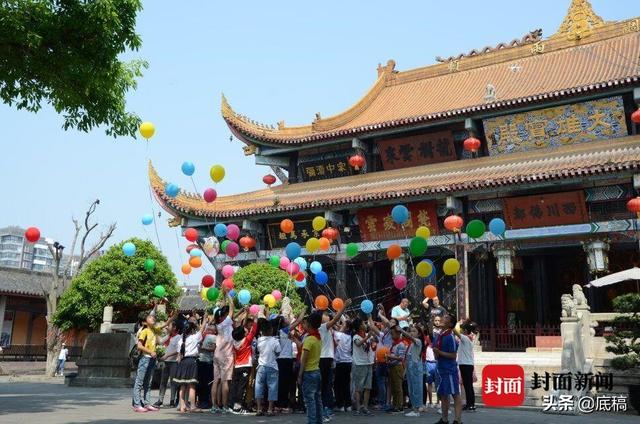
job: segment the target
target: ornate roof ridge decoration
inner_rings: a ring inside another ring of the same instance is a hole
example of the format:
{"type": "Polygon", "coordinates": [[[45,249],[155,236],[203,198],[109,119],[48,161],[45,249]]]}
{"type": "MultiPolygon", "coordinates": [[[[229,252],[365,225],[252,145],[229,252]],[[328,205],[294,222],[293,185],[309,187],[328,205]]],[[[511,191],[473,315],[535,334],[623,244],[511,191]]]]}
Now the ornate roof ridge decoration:
{"type": "Polygon", "coordinates": [[[576,178],[585,178],[615,172],[633,173],[640,169],[640,134],[621,138],[564,146],[551,150],[528,151],[499,156],[449,162],[309,182],[276,186],[246,193],[218,197],[215,202],[208,204],[204,200],[180,195],[172,199],[165,195],[163,183],[150,163],[149,170],[152,189],[161,206],[176,218],[223,219],[245,217],[268,214],[289,214],[293,211],[308,211],[356,204],[365,205],[383,202],[393,203],[398,198],[408,199],[441,198],[451,193],[479,192],[477,190],[494,191],[500,187],[576,178]]]}
{"type": "Polygon", "coordinates": [[[435,60],[440,63],[444,63],[471,57],[479,55],[509,48],[518,47],[539,42],[542,38],[542,29],[537,29],[530,32],[519,39],[514,39],[508,43],[500,43],[494,47],[487,46],[479,50],[474,49],[466,53],[459,54],[458,56],[450,56],[447,58],[443,58],[440,56],[436,56],[435,60]]]}
{"type": "Polygon", "coordinates": [[[317,112],[310,125],[288,126],[281,120],[276,127],[260,124],[233,110],[224,96],[222,100],[222,115],[233,133],[245,143],[274,145],[311,143],[332,139],[347,139],[380,130],[408,126],[460,116],[465,117],[476,112],[562,98],[605,89],[614,85],[632,84],[637,82],[640,72],[628,70],[636,69],[640,37],[629,36],[640,32],[640,19],[633,18],[617,22],[605,22],[595,14],[588,0],[572,0],[564,22],[553,36],[542,40],[539,29],[507,44],[472,52],[449,61],[399,72],[393,60],[377,67],[377,79],[368,92],[347,110],[326,118],[317,112]],[[499,98],[485,100],[486,85],[491,83],[500,94],[499,98]],[[504,71],[515,64],[521,72],[504,71]],[[589,55],[581,47],[590,43],[589,55]],[[615,58],[611,60],[611,51],[617,51],[615,58]]]}
{"type": "Polygon", "coordinates": [[[594,12],[592,6],[588,0],[572,0],[571,4],[565,17],[558,30],[551,38],[557,38],[564,37],[570,41],[578,41],[592,34],[594,30],[605,25],[604,20],[594,12]]]}

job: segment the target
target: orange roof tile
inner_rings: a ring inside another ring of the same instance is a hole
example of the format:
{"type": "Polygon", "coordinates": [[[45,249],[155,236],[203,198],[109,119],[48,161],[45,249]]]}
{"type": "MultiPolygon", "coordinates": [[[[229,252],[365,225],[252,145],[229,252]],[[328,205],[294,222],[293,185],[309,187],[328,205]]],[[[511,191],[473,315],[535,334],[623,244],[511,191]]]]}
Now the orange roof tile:
{"type": "Polygon", "coordinates": [[[307,210],[354,206],[360,203],[388,202],[397,199],[404,201],[420,197],[437,197],[457,192],[485,191],[501,186],[534,183],[547,180],[560,180],[640,168],[640,134],[618,139],[586,143],[558,148],[509,154],[497,157],[485,157],[344,177],[334,179],[282,185],[252,192],[220,197],[211,204],[206,203],[200,195],[181,192],[176,198],[169,198],[164,191],[164,182],[149,162],[149,176],[154,193],[163,207],[175,216],[196,216],[214,218],[233,218],[307,210]]]}
{"type": "Polygon", "coordinates": [[[612,86],[637,84],[640,76],[637,59],[640,54],[640,34],[637,30],[638,19],[609,23],[605,23],[595,14],[593,27],[587,32],[577,32],[580,26],[573,21],[585,5],[585,0],[574,1],[568,15],[558,33],[536,45],[528,44],[497,49],[460,59],[455,66],[450,62],[397,73],[393,60],[378,69],[378,79],[368,93],[356,104],[344,112],[328,118],[317,117],[311,125],[292,127],[279,123],[277,127],[262,125],[234,111],[223,95],[222,102],[222,115],[231,129],[238,135],[276,144],[297,144],[332,138],[353,136],[383,128],[395,127],[471,114],[481,111],[509,107],[605,89],[612,86]],[[485,101],[485,91],[489,83],[495,87],[497,98],[485,101]]]}

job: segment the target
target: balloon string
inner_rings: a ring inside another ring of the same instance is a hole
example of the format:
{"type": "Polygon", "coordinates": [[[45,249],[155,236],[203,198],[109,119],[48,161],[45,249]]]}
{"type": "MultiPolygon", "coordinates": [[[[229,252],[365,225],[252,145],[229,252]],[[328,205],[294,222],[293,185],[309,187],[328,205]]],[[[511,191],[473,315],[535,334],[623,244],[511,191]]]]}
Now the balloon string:
{"type": "MultiPolygon", "coordinates": [[[[409,261],[411,265],[412,270],[412,277],[411,283],[414,290],[415,291],[416,282],[415,281],[415,272],[413,272],[415,268],[413,260],[413,256],[410,247],[410,243],[407,243],[409,247],[408,251],[409,261]]],[[[402,232],[404,237],[407,242],[409,241],[406,232],[405,226],[401,224],[402,232]]],[[[405,288],[405,289],[401,291],[406,293],[408,291],[406,287],[405,288]]],[[[405,273],[405,278],[406,276],[406,271],[405,273]]]]}

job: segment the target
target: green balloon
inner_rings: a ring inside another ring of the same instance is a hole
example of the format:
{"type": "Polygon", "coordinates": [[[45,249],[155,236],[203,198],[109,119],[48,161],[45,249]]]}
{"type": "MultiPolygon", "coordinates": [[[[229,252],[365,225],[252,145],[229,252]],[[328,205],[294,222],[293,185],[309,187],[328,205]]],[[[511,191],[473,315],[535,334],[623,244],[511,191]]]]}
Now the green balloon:
{"type": "Polygon", "coordinates": [[[280,264],[280,257],[277,255],[272,255],[269,260],[270,265],[275,268],[279,268],[280,264]]]}
{"type": "Polygon", "coordinates": [[[421,237],[415,237],[410,241],[409,248],[410,252],[412,256],[420,256],[424,254],[427,250],[428,245],[426,239],[421,237]]]}
{"type": "Polygon", "coordinates": [[[163,285],[158,285],[154,287],[153,293],[155,297],[161,298],[165,296],[166,291],[163,285]]]}
{"type": "Polygon", "coordinates": [[[152,259],[146,259],[144,263],[144,267],[146,271],[153,271],[155,268],[155,261],[152,259]]]}
{"type": "Polygon", "coordinates": [[[349,258],[351,258],[357,256],[359,252],[358,247],[359,246],[355,243],[348,243],[346,247],[346,253],[349,258]]]}
{"type": "Polygon", "coordinates": [[[206,295],[208,300],[212,302],[216,301],[219,295],[219,289],[215,287],[211,287],[207,290],[206,295]]]}
{"type": "Polygon", "coordinates": [[[225,240],[221,243],[220,248],[220,252],[226,252],[227,246],[232,242],[229,240],[225,240]]]}
{"type": "Polygon", "coordinates": [[[466,228],[466,232],[469,237],[477,239],[483,236],[486,230],[485,224],[481,220],[475,219],[468,222],[466,228]]]}

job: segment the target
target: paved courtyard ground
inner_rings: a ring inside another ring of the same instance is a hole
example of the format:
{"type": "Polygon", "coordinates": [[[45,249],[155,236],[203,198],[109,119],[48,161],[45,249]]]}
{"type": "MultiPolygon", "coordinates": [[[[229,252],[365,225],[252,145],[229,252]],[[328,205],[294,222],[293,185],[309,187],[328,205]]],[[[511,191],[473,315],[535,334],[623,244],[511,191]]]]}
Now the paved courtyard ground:
{"type": "MultiPolygon", "coordinates": [[[[0,379],[0,423],[6,424],[19,423],[41,423],[45,424],[76,423],[118,424],[145,421],[157,423],[235,423],[248,422],[256,424],[305,424],[307,419],[302,415],[289,415],[270,418],[249,416],[214,416],[209,413],[197,414],[179,414],[174,410],[166,409],[153,413],[136,414],[131,411],[130,402],[130,391],[125,389],[71,388],[64,385],[60,381],[54,380],[11,382],[7,377],[0,379]]],[[[638,423],[638,416],[630,415],[598,414],[584,416],[561,416],[544,414],[538,411],[481,409],[474,413],[463,415],[463,422],[468,424],[481,423],[562,424],[613,424],[638,423]]],[[[392,416],[382,413],[366,418],[354,417],[350,415],[336,415],[333,423],[347,422],[357,424],[387,424],[391,420],[408,424],[417,423],[434,423],[440,418],[434,411],[419,418],[407,418],[403,416],[392,416]]]]}

